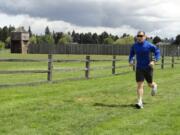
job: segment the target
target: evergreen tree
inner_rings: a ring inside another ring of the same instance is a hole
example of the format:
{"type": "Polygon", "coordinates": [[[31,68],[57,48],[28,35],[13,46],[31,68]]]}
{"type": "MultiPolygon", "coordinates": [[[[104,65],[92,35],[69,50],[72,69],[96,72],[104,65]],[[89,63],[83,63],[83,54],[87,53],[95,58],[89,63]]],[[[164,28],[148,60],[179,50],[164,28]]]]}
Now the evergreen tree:
{"type": "Polygon", "coordinates": [[[155,38],[154,36],[153,43],[156,44],[158,43],[161,42],[161,38],[157,36],[155,38]]]}
{"type": "Polygon", "coordinates": [[[99,42],[99,35],[98,37],[97,33],[94,33],[92,36],[93,44],[98,44],[99,42]]]}
{"type": "Polygon", "coordinates": [[[102,44],[103,44],[104,39],[109,37],[109,34],[107,32],[103,32],[100,36],[99,34],[99,43],[102,44]]]}
{"type": "Polygon", "coordinates": [[[175,40],[175,44],[180,45],[180,35],[177,35],[175,40]]]}
{"type": "Polygon", "coordinates": [[[30,25],[28,31],[29,32],[29,36],[32,37],[32,33],[30,25]]]}
{"type": "Polygon", "coordinates": [[[1,39],[4,43],[10,34],[9,31],[9,30],[7,26],[4,26],[2,30],[2,36],[1,34],[2,38],[3,39],[1,39]]]}
{"type": "Polygon", "coordinates": [[[45,35],[51,35],[51,33],[48,26],[45,28],[45,35]]]}

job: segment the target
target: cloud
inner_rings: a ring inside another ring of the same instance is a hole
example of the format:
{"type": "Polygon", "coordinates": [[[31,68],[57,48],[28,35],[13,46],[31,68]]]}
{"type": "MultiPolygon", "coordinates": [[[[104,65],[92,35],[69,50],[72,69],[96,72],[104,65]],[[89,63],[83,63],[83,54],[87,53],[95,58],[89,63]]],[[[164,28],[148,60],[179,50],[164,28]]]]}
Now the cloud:
{"type": "Polygon", "coordinates": [[[113,27],[108,27],[96,26],[98,27],[86,26],[84,27],[76,25],[63,21],[49,21],[48,19],[44,18],[33,18],[29,16],[23,16],[25,17],[23,21],[22,21],[20,25],[25,26],[27,30],[28,26],[31,26],[32,30],[36,33],[41,34],[43,34],[44,30],[46,26],[49,26],[50,30],[53,31],[57,32],[62,31],[67,33],[68,32],[72,32],[74,29],[76,32],[83,33],[90,32],[95,33],[95,32],[99,34],[105,31],[107,31],[109,33],[120,35],[122,35],[124,33],[130,33],[135,34],[137,30],[132,28],[132,27],[125,25],[124,25],[120,27],[112,28],[113,27]]]}
{"type": "Polygon", "coordinates": [[[164,36],[174,35],[180,32],[177,27],[180,25],[180,11],[178,5],[180,5],[180,1],[176,0],[169,1],[167,0],[153,0],[149,1],[143,0],[138,0],[134,1],[130,0],[110,0],[112,1],[104,0],[65,0],[28,0],[0,0],[0,12],[9,16],[22,16],[27,19],[20,22],[24,25],[31,24],[33,23],[34,30],[40,32],[41,27],[46,25],[50,25],[53,29],[64,30],[66,31],[71,29],[80,29],[81,31],[92,30],[103,31],[101,30],[111,31],[114,33],[121,33],[126,32],[126,29],[130,31],[126,33],[134,33],[134,31],[141,29],[151,34],[155,35],[159,33],[164,36]],[[121,30],[123,32],[117,32],[121,30]],[[168,32],[172,32],[171,34],[168,32]]]}
{"type": "Polygon", "coordinates": [[[76,25],[63,21],[51,21],[46,18],[35,17],[31,17],[28,15],[14,15],[16,16],[4,14],[0,13],[0,18],[3,18],[0,24],[1,24],[0,27],[2,27],[8,25],[12,25],[16,27],[24,26],[26,30],[27,30],[30,25],[33,32],[33,33],[40,34],[44,34],[45,28],[48,25],[52,33],[52,31],[58,32],[61,31],[68,33],[66,32],[72,32],[74,29],[76,32],[83,33],[90,32],[95,33],[95,32],[99,34],[105,31],[106,31],[109,33],[115,34],[117,35],[121,35],[124,33],[129,33],[134,34],[138,31],[137,30],[132,28],[132,27],[126,25],[122,25],[124,26],[114,28],[110,27],[104,27],[100,26],[96,27],[91,26],[87,27],[88,26],[84,27],[76,25]]]}

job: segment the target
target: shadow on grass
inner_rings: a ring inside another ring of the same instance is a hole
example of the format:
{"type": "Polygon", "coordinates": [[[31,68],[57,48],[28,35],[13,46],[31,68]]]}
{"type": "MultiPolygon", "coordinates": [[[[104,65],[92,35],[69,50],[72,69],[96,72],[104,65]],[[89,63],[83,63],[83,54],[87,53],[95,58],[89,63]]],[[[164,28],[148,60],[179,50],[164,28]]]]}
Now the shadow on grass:
{"type": "MultiPolygon", "coordinates": [[[[134,104],[108,104],[100,103],[96,103],[94,104],[93,105],[93,106],[102,107],[116,108],[132,108],[137,109],[136,105],[134,104]]],[[[146,104],[145,102],[144,104],[146,104]]]]}

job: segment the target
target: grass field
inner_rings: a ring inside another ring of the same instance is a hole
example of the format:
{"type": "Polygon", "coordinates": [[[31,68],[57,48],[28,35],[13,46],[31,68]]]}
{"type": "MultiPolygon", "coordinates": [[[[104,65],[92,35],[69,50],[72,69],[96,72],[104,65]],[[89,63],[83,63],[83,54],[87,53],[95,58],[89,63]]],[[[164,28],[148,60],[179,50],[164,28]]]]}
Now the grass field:
{"type": "MultiPolygon", "coordinates": [[[[138,110],[134,108],[134,104],[136,101],[136,96],[134,76],[134,72],[130,72],[126,74],[122,75],[111,76],[111,70],[91,72],[92,79],[86,80],[67,81],[60,83],[48,83],[35,86],[7,87],[0,87],[0,135],[179,135],[180,133],[180,79],[180,66],[178,65],[173,69],[171,69],[169,64],[163,71],[157,66],[155,72],[155,79],[159,87],[157,96],[153,97],[150,96],[150,90],[146,85],[144,100],[145,104],[144,109],[138,110]],[[101,75],[105,74],[110,76],[98,78],[92,78],[98,74],[101,75]]],[[[46,75],[39,74],[31,75],[21,75],[0,75],[0,84],[27,82],[42,80],[46,80],[46,75]]],[[[47,63],[24,63],[20,62],[16,63],[0,62],[0,70],[27,69],[47,69],[47,63]]],[[[0,53],[1,58],[47,58],[47,55],[13,55],[6,52],[4,53],[0,53]]],[[[83,76],[84,72],[76,73],[55,73],[54,79],[83,76]]],[[[60,63],[55,65],[55,67],[84,67],[84,63],[60,63]]],[[[81,58],[85,56],[69,56],[61,55],[55,57],[63,59],[81,58]]],[[[109,62],[100,62],[96,63],[92,63],[92,66],[106,66],[112,64],[109,62]]],[[[130,67],[125,69],[119,69],[117,72],[131,71],[130,67]]],[[[92,57],[107,58],[113,58],[110,56],[94,56],[92,57]]],[[[118,65],[123,65],[128,63],[123,62],[118,65]]]]}

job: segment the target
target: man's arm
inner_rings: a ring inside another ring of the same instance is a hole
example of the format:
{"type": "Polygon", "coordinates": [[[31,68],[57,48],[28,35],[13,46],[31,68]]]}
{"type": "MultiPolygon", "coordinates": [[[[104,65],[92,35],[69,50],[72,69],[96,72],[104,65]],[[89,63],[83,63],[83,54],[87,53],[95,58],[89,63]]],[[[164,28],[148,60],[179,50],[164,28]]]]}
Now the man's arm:
{"type": "Polygon", "coordinates": [[[160,49],[154,45],[151,44],[151,52],[153,52],[155,57],[154,61],[156,62],[157,61],[160,59],[160,54],[161,56],[160,51],[160,49]]]}
{"type": "Polygon", "coordinates": [[[150,47],[151,48],[151,52],[153,52],[155,57],[150,63],[149,65],[152,67],[154,67],[156,61],[157,62],[160,58],[160,49],[154,45],[151,44],[150,47]]]}
{"type": "Polygon", "coordinates": [[[132,66],[133,65],[133,61],[135,53],[134,49],[134,45],[133,45],[130,50],[129,61],[130,65],[132,66]]]}

